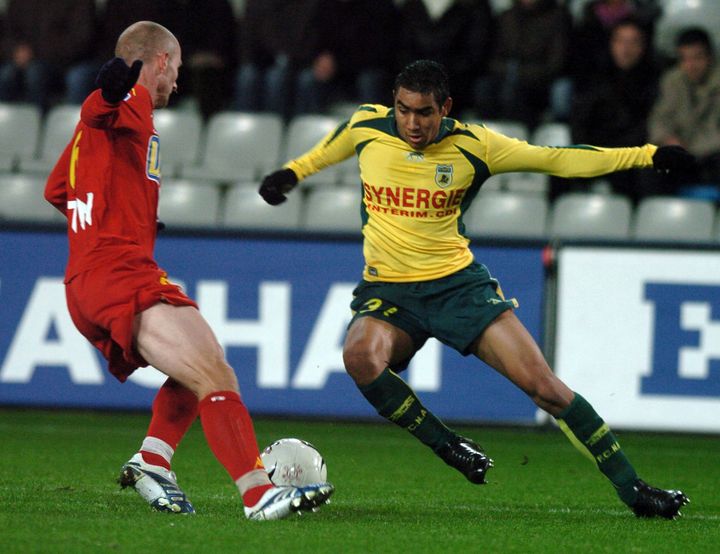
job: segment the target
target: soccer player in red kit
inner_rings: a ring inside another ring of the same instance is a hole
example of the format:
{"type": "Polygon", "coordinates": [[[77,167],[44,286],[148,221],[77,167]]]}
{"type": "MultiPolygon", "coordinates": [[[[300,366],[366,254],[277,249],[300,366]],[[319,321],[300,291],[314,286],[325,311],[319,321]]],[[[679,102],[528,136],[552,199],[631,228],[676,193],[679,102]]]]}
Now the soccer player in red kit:
{"type": "Polygon", "coordinates": [[[210,327],[197,309],[197,305],[169,280],[153,259],[160,180],[160,140],[153,126],[153,109],[165,107],[176,86],[182,49],[171,32],[159,24],[143,20],[128,27],[118,38],[115,58],[104,65],[97,77],[98,88],[85,101],[73,136],[47,180],[45,198],[68,217],[69,257],[65,275],[67,304],[73,320],[80,332],[103,353],[111,373],[123,383],[136,368],[150,364],[168,376],[153,402],[152,420],[140,449],[121,469],[120,484],[132,487],[157,510],[178,513],[195,512],[171,470],[171,459],[179,442],[198,414],[210,448],[239,488],[249,520],[280,519],[294,512],[311,510],[325,503],[334,490],[327,482],[300,488],[273,486],[261,462],[250,415],[240,397],[237,379],[210,327]]]}

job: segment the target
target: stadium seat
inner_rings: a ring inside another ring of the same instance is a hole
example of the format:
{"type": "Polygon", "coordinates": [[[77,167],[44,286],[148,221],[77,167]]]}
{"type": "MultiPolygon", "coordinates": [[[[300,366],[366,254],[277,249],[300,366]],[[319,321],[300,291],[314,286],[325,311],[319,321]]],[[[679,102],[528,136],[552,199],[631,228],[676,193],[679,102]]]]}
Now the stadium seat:
{"type": "Polygon", "coordinates": [[[712,240],[715,215],[715,208],[713,203],[707,201],[677,198],[678,197],[649,197],[640,201],[637,208],[634,237],[639,240],[678,242],[702,242],[712,240]]]}
{"type": "Polygon", "coordinates": [[[224,202],[223,222],[225,227],[256,229],[278,229],[287,230],[299,228],[302,203],[302,191],[297,190],[288,195],[288,200],[277,206],[272,206],[266,203],[258,193],[259,183],[238,183],[230,188],[224,202]]]}
{"type": "Polygon", "coordinates": [[[362,225],[360,216],[362,201],[359,187],[316,187],[306,192],[305,207],[301,225],[303,229],[312,231],[349,232],[360,234],[362,225]]]}
{"type": "Polygon", "coordinates": [[[46,116],[41,132],[38,156],[34,157],[32,153],[24,154],[20,161],[20,168],[23,173],[31,173],[47,175],[54,166],[63,150],[71,139],[79,119],[80,111],[80,105],[58,105],[50,110],[46,116]]]}
{"type": "Polygon", "coordinates": [[[679,32],[689,27],[699,27],[705,29],[711,37],[717,50],[720,45],[720,11],[717,0],[657,0],[661,8],[661,14],[656,23],[655,42],[656,48],[663,54],[675,58],[675,41],[679,32]]]}
{"type": "Polygon", "coordinates": [[[529,137],[529,132],[527,126],[519,121],[501,120],[487,120],[485,121],[479,120],[477,121],[468,121],[468,123],[475,123],[484,125],[488,128],[509,137],[527,141],[529,137]]]}
{"type": "Polygon", "coordinates": [[[233,12],[237,20],[242,20],[245,14],[245,5],[247,0],[230,0],[230,3],[233,9],[233,12]]]}
{"type": "Polygon", "coordinates": [[[23,156],[32,157],[36,153],[40,129],[41,114],[39,108],[31,104],[0,103],[0,171],[9,171],[14,170],[19,158],[23,156]]]}
{"type": "Polygon", "coordinates": [[[155,129],[160,137],[162,172],[165,177],[179,177],[182,167],[192,165],[196,163],[198,155],[202,125],[201,117],[195,112],[170,109],[156,110],[153,117],[155,129]]]}
{"type": "Polygon", "coordinates": [[[501,191],[506,190],[507,178],[508,174],[500,174],[491,176],[483,182],[480,192],[482,194],[493,192],[497,192],[501,191]]]}
{"type": "Polygon", "coordinates": [[[546,196],[549,188],[549,175],[538,173],[524,173],[512,173],[502,174],[506,183],[506,187],[508,191],[529,194],[533,194],[546,196]]]}
{"type": "MultiPolygon", "coordinates": [[[[311,149],[326,135],[334,129],[342,122],[341,118],[314,114],[298,115],[289,122],[283,158],[283,163],[300,155],[311,149]]],[[[351,156],[347,161],[328,167],[301,182],[303,186],[319,183],[326,183],[337,184],[342,182],[344,173],[352,172],[353,168],[357,168],[357,161],[355,156],[351,156]]]]}
{"type": "Polygon", "coordinates": [[[511,173],[502,173],[490,176],[482,185],[481,193],[505,191],[546,196],[549,186],[549,178],[546,174],[519,172],[513,172],[511,173]]]}
{"type": "Polygon", "coordinates": [[[467,213],[463,217],[467,235],[482,237],[495,236],[534,238],[544,237],[546,232],[546,224],[548,209],[547,202],[544,197],[510,192],[486,192],[476,197],[467,213]]]}
{"type": "Polygon", "coordinates": [[[356,185],[361,184],[360,174],[357,156],[354,155],[337,166],[340,173],[339,178],[339,183],[346,185],[356,185]]]}
{"type": "Polygon", "coordinates": [[[350,118],[355,112],[358,109],[359,105],[357,102],[345,101],[335,103],[331,104],[328,110],[328,114],[341,120],[345,120],[350,118]]]}
{"type": "Polygon", "coordinates": [[[575,22],[579,22],[582,20],[585,8],[592,0],[571,0],[566,3],[572,17],[575,22]]]}
{"type": "Polygon", "coordinates": [[[532,134],[530,142],[535,145],[548,146],[567,146],[572,144],[571,134],[569,126],[563,123],[543,123],[537,127],[532,134]]]}
{"type": "Polygon", "coordinates": [[[283,132],[283,124],[280,115],[268,113],[251,113],[226,111],[212,115],[206,127],[205,144],[199,165],[182,168],[182,177],[200,181],[224,181],[231,182],[259,180],[264,174],[279,167],[281,162],[279,154],[283,132]]]}
{"type": "Polygon", "coordinates": [[[551,214],[550,235],[555,238],[568,239],[628,239],[630,235],[630,226],[632,214],[632,204],[625,196],[605,194],[567,193],[556,200],[552,208],[551,214]]]}
{"type": "Polygon", "coordinates": [[[0,219],[30,222],[66,222],[65,217],[44,199],[45,178],[40,176],[13,174],[0,175],[0,188],[3,200],[0,204],[0,219]]]}
{"type": "Polygon", "coordinates": [[[211,227],[217,225],[220,202],[220,189],[216,186],[211,186],[181,179],[173,180],[171,179],[163,182],[160,194],[158,213],[158,218],[168,225],[185,226],[204,226],[211,227]]]}
{"type": "Polygon", "coordinates": [[[491,9],[496,16],[513,6],[513,0],[490,0],[491,9]]]}

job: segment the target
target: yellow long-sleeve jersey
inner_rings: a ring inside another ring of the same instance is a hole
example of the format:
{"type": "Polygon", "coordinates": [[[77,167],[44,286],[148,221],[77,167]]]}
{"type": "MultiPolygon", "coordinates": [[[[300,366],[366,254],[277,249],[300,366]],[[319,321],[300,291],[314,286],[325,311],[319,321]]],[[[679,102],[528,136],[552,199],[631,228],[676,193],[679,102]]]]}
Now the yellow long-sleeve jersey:
{"type": "Polygon", "coordinates": [[[540,147],[496,133],[481,125],[463,124],[451,118],[443,118],[438,137],[421,151],[416,151],[397,134],[394,109],[379,105],[363,105],[344,123],[330,133],[308,152],[286,164],[301,180],[356,153],[358,159],[363,189],[361,212],[365,265],[363,276],[367,281],[410,282],[440,278],[464,268],[474,260],[461,220],[485,180],[492,175],[507,172],[540,172],[563,177],[590,177],[632,168],[650,167],[656,147],[649,144],[641,147],[605,148],[590,146],[556,147],[540,147]]]}

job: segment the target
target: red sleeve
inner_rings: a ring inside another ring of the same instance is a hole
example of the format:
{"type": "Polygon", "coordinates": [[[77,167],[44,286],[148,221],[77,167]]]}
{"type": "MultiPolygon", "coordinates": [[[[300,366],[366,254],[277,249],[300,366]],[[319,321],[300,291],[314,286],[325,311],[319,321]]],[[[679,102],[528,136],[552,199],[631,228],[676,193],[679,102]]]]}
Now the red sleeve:
{"type": "Polygon", "coordinates": [[[50,174],[46,183],[44,195],[45,199],[66,216],[67,214],[67,184],[72,146],[73,141],[71,141],[64,150],[50,174]]]}
{"type": "Polygon", "coordinates": [[[97,89],[90,94],[82,105],[80,116],[81,121],[89,127],[99,129],[137,129],[140,124],[141,115],[145,112],[150,112],[152,108],[149,96],[145,88],[136,85],[121,102],[114,104],[107,102],[102,96],[100,89],[97,89]]]}
{"type": "Polygon", "coordinates": [[[98,128],[105,129],[113,127],[118,117],[121,103],[113,104],[106,102],[103,98],[99,89],[97,89],[86,98],[81,108],[80,118],[82,122],[92,128],[98,128]]]}

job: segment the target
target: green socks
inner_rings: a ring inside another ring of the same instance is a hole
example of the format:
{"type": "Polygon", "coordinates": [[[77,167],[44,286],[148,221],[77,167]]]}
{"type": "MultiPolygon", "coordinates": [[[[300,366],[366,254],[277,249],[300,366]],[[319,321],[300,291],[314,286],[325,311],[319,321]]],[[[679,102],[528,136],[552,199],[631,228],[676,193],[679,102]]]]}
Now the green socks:
{"type": "Polygon", "coordinates": [[[637,474],[623,452],[616,438],[608,426],[587,401],[576,392],[575,397],[569,406],[560,414],[556,418],[560,427],[577,449],[595,462],[602,473],[613,483],[621,500],[631,506],[636,499],[637,493],[633,487],[637,474]]]}
{"type": "Polygon", "coordinates": [[[450,429],[424,407],[413,391],[397,374],[386,368],[373,383],[358,387],[364,396],[381,416],[410,432],[424,444],[435,450],[456,436],[450,429]]]}
{"type": "MultiPolygon", "coordinates": [[[[629,505],[633,504],[637,496],[634,486],[637,475],[634,469],[625,456],[616,438],[607,425],[586,400],[576,392],[575,397],[569,406],[556,418],[562,430],[579,450],[593,461],[604,475],[613,483],[622,501],[629,505]]],[[[425,408],[412,390],[397,374],[386,368],[375,381],[367,385],[358,387],[366,399],[370,402],[380,415],[399,426],[406,429],[423,443],[435,450],[454,437],[455,433],[446,427],[441,421],[425,408]]]]}

